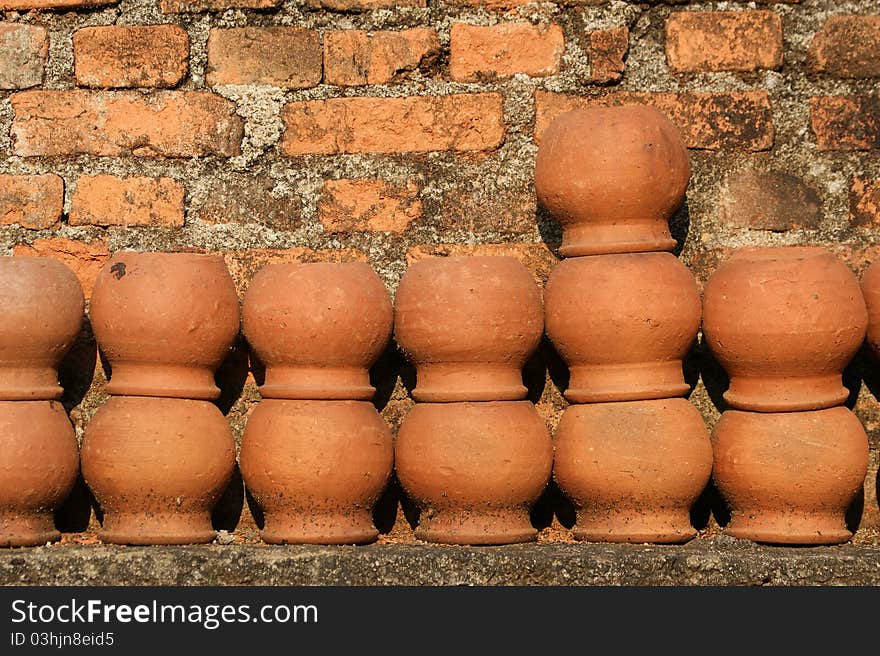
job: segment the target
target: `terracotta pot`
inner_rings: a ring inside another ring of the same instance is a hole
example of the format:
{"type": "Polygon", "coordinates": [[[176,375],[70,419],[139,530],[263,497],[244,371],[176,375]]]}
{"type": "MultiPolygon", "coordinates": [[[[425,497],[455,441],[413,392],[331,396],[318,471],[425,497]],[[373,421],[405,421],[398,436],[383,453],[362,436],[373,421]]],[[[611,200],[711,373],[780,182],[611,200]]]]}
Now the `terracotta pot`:
{"type": "Polygon", "coordinates": [[[536,531],[530,523],[530,510],[545,488],[551,472],[553,452],[548,431],[533,405],[526,401],[503,401],[499,402],[430,404],[418,405],[404,418],[395,445],[395,465],[399,482],[420,509],[419,524],[415,531],[416,538],[427,541],[454,544],[499,544],[524,542],[536,539],[536,531]]]}
{"type": "Polygon", "coordinates": [[[867,327],[867,313],[858,282],[847,266],[825,249],[811,247],[745,248],[737,251],[712,275],[705,288],[703,331],[711,351],[730,376],[730,387],[723,397],[734,408],[765,412],[781,412],[820,409],[838,405],[847,399],[848,391],[842,384],[841,372],[860,347],[867,327]]]}
{"type": "Polygon", "coordinates": [[[571,376],[565,396],[572,403],[591,403],[665,398],[685,395],[690,389],[683,376],[682,359],[693,343],[700,325],[701,303],[693,276],[685,266],[669,253],[641,253],[583,257],[563,261],[554,268],[545,291],[547,334],[569,366],[571,376]]]}
{"type": "Polygon", "coordinates": [[[369,266],[363,263],[313,263],[309,264],[276,264],[265,267],[251,281],[243,304],[243,327],[245,336],[258,357],[266,367],[265,382],[260,389],[262,397],[290,399],[371,399],[375,392],[369,381],[369,368],[378,358],[390,339],[392,328],[392,307],[387,288],[369,266]]]}
{"type": "Polygon", "coordinates": [[[76,437],[62,404],[52,401],[0,401],[0,498],[0,547],[41,545],[61,537],[55,527],[53,513],[65,500],[74,486],[79,469],[79,457],[76,437]]]}
{"type": "Polygon", "coordinates": [[[528,357],[536,350],[543,332],[543,318],[541,294],[531,274],[518,260],[508,257],[463,256],[426,258],[410,266],[400,283],[395,300],[395,338],[406,356],[417,367],[417,386],[412,394],[417,401],[438,402],[509,400],[525,399],[527,390],[522,381],[522,369],[528,357]]]}
{"type": "Polygon", "coordinates": [[[84,314],[84,299],[80,284],[73,272],[60,262],[49,258],[17,257],[0,257],[0,306],[3,310],[0,320],[0,400],[42,400],[59,399],[63,391],[58,382],[58,366],[80,332],[84,314]]]}
{"type": "Polygon", "coordinates": [[[535,167],[535,187],[539,201],[563,227],[563,238],[560,253],[566,257],[600,254],[672,250],[676,243],[669,232],[668,221],[684,200],[690,174],[688,155],[678,131],[662,113],[655,108],[641,105],[626,105],[617,107],[599,107],[570,111],[556,118],[542,134],[535,167]]]}
{"type": "Polygon", "coordinates": [[[875,358],[880,358],[880,263],[875,263],[865,272],[862,278],[861,286],[868,313],[868,324],[866,342],[875,358]]]}
{"type": "Polygon", "coordinates": [[[785,544],[834,544],[847,541],[852,535],[845,525],[845,511],[863,487],[868,465],[868,444],[865,432],[856,416],[843,406],[824,410],[790,413],[761,413],[728,411],[723,414],[713,434],[715,485],[731,509],[731,520],[724,530],[729,535],[761,542],[785,544]]]}
{"type": "Polygon", "coordinates": [[[98,275],[90,302],[90,314],[93,330],[101,350],[112,367],[112,375],[107,388],[109,394],[200,399],[216,399],[220,394],[214,382],[214,372],[223,360],[239,331],[239,302],[233,282],[221,256],[189,253],[149,253],[119,252],[112,257],[98,275]]]}
{"type": "Polygon", "coordinates": [[[235,446],[230,427],[218,408],[209,402],[183,399],[136,397],[112,397],[97,412],[86,429],[82,447],[82,469],[83,477],[103,510],[103,526],[98,538],[105,542],[124,544],[180,544],[210,542],[216,536],[211,524],[211,511],[231,477],[235,462],[235,446]]]}
{"type": "Polygon", "coordinates": [[[350,544],[371,542],[379,536],[372,519],[372,509],[385,487],[393,468],[393,444],[390,429],[370,402],[358,401],[306,401],[266,400],[259,404],[250,417],[244,434],[240,456],[241,470],[246,485],[264,513],[265,525],[261,535],[265,541],[272,543],[350,544]]]}
{"type": "Polygon", "coordinates": [[[554,480],[576,508],[577,520],[572,532],[577,539],[597,542],[662,543],[680,543],[691,539],[696,533],[690,522],[690,509],[709,481],[712,467],[712,451],[709,437],[700,412],[685,399],[672,399],[570,406],[563,414],[555,434],[554,480]]]}

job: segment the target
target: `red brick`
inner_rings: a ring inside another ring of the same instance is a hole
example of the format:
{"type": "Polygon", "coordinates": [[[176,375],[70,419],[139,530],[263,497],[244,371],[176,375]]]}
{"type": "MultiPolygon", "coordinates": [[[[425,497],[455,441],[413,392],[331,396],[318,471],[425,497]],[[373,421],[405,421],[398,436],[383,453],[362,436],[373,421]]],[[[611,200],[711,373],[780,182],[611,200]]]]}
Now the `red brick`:
{"type": "Polygon", "coordinates": [[[128,87],[173,87],[180,83],[188,72],[189,40],[187,32],[177,25],[152,25],[148,26],[107,26],[83,28],[74,33],[73,42],[76,80],[80,86],[113,88],[128,87]]]}
{"type": "Polygon", "coordinates": [[[238,291],[241,296],[255,274],[266,265],[280,263],[337,262],[367,262],[369,258],[362,252],[351,248],[343,249],[314,249],[299,247],[287,249],[249,249],[224,251],[222,254],[238,291]]]}
{"type": "Polygon", "coordinates": [[[534,276],[539,284],[545,283],[553,268],[559,261],[544,243],[492,243],[490,244],[424,244],[415,246],[407,251],[406,260],[408,266],[426,257],[471,255],[482,256],[504,256],[513,257],[521,261],[534,276]]]}
{"type": "Polygon", "coordinates": [[[48,54],[49,40],[45,29],[41,27],[9,23],[0,23],[0,89],[22,89],[40,85],[43,79],[44,69],[48,54]]]}
{"type": "Polygon", "coordinates": [[[679,129],[687,148],[712,150],[723,149],[739,149],[751,151],[769,150],[773,146],[774,134],[768,93],[761,91],[710,93],[706,92],[662,93],[619,92],[595,97],[584,97],[538,91],[536,95],[536,115],[535,136],[536,142],[553,119],[566,111],[596,105],[649,104],[663,111],[679,129]]]}
{"type": "Polygon", "coordinates": [[[482,93],[441,96],[419,96],[396,98],[357,97],[295,102],[288,104],[281,113],[286,127],[280,146],[281,153],[290,156],[307,154],[372,153],[490,150],[498,147],[503,140],[505,132],[501,95],[496,93],[482,93]]]}
{"type": "Polygon", "coordinates": [[[860,177],[854,177],[851,183],[850,192],[850,205],[849,218],[851,223],[857,226],[875,229],[880,228],[880,179],[871,179],[860,177]]]}
{"type": "Polygon", "coordinates": [[[450,35],[450,76],[457,81],[474,81],[484,78],[507,77],[520,73],[532,76],[546,76],[558,73],[564,48],[564,38],[561,28],[555,24],[534,25],[525,21],[487,26],[453,23],[450,35]]]}
{"type": "Polygon", "coordinates": [[[361,30],[330,31],[324,34],[324,81],[329,84],[350,86],[388,83],[411,71],[430,68],[439,56],[440,45],[436,30],[425,28],[415,28],[410,30],[369,32],[361,30]]]}
{"type": "Polygon", "coordinates": [[[313,87],[321,82],[322,72],[322,52],[318,32],[297,27],[246,27],[229,29],[212,29],[208,41],[208,56],[207,81],[209,85],[246,84],[263,84],[295,89],[313,87]]]}
{"type": "Polygon", "coordinates": [[[625,67],[624,59],[627,53],[629,45],[629,31],[627,27],[623,26],[605,30],[598,30],[591,32],[589,40],[590,50],[591,80],[595,83],[601,84],[618,81],[622,78],[625,67]]]}
{"type": "Polygon", "coordinates": [[[43,175],[0,175],[0,225],[9,225],[16,224],[26,228],[37,229],[45,229],[55,227],[59,222],[62,214],[64,198],[64,184],[62,178],[54,174],[43,175]]]}
{"type": "Polygon", "coordinates": [[[21,156],[58,156],[67,155],[184,157],[206,155],[232,156],[239,154],[244,122],[235,114],[235,107],[232,102],[208,92],[159,92],[149,95],[133,92],[93,92],[76,91],[30,91],[15,93],[10,98],[15,114],[11,130],[14,154],[21,156]]]}
{"type": "Polygon", "coordinates": [[[880,99],[876,96],[859,96],[853,97],[831,96],[812,97],[810,104],[812,129],[816,136],[820,150],[867,150],[880,148],[880,99]]]}
{"type": "Polygon", "coordinates": [[[258,170],[247,174],[224,174],[222,178],[203,177],[189,188],[188,215],[197,220],[212,224],[235,223],[241,224],[256,223],[280,230],[291,230],[301,224],[301,199],[290,191],[276,191],[276,182],[258,170]]]}
{"type": "Polygon", "coordinates": [[[748,169],[731,175],[721,193],[718,203],[722,222],[732,227],[776,231],[784,231],[796,228],[814,229],[819,225],[821,201],[817,192],[798,177],[783,171],[763,171],[755,169],[748,169]]]}
{"type": "Polygon", "coordinates": [[[51,9],[65,10],[116,4],[119,0],[0,0],[0,11],[53,10],[51,9]]]}
{"type": "Polygon", "coordinates": [[[422,204],[418,197],[419,189],[415,183],[395,184],[379,179],[338,179],[324,181],[318,206],[318,217],[326,233],[338,233],[360,231],[383,232],[403,232],[411,222],[420,218],[422,214],[422,204]]]}
{"type": "Polygon", "coordinates": [[[835,15],[829,17],[815,36],[810,46],[808,60],[813,71],[832,75],[843,78],[880,78],[880,15],[863,16],[859,15],[835,15]]]}
{"type": "Polygon", "coordinates": [[[52,238],[48,239],[37,239],[31,245],[23,244],[13,247],[13,255],[18,256],[49,257],[60,261],[67,265],[79,277],[86,299],[90,297],[97,276],[103,266],[110,257],[110,253],[103,241],[97,240],[88,243],[62,238],[52,238]]]}
{"type": "Polygon", "coordinates": [[[206,11],[223,11],[229,9],[267,9],[279,6],[283,0],[160,0],[159,4],[160,10],[164,13],[190,13],[206,11]]]}
{"type": "Polygon", "coordinates": [[[184,187],[178,182],[169,178],[132,177],[120,178],[109,175],[79,177],[73,196],[69,217],[69,225],[128,226],[182,226],[184,222],[184,187]]]}
{"type": "Polygon", "coordinates": [[[672,70],[687,72],[722,71],[753,71],[761,69],[779,69],[783,62],[782,22],[779,16],[771,11],[688,11],[671,13],[666,24],[666,51],[668,63],[672,70]]]}

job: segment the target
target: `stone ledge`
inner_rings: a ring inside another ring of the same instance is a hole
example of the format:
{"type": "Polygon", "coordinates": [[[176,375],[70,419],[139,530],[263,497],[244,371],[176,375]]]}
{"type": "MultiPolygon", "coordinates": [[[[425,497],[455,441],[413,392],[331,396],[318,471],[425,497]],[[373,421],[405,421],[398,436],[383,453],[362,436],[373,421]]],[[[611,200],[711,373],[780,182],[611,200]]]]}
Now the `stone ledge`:
{"type": "Polygon", "coordinates": [[[536,544],[483,548],[384,544],[361,547],[294,546],[284,547],[221,545],[170,547],[57,546],[0,551],[0,585],[18,585],[880,585],[880,548],[873,546],[798,548],[763,547],[723,537],[679,546],[579,544],[536,544]]]}

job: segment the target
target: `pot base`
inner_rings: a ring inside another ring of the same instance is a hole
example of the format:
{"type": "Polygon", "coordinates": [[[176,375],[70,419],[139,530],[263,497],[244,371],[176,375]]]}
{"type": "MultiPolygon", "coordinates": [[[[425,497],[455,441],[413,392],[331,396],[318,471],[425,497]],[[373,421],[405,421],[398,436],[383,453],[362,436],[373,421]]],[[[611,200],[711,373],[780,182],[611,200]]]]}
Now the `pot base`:
{"type": "Polygon", "coordinates": [[[619,511],[604,513],[599,517],[580,509],[577,522],[572,531],[575,539],[590,542],[681,544],[695,537],[697,532],[691,525],[688,511],[647,512],[619,511]]]}
{"type": "Polygon", "coordinates": [[[732,514],[729,524],[724,528],[724,533],[729,536],[769,544],[808,545],[827,545],[840,544],[851,540],[852,534],[845,526],[843,516],[838,513],[770,512],[762,510],[754,511],[743,510],[732,514]]]}
{"type": "Polygon", "coordinates": [[[353,544],[365,544],[373,542],[378,538],[379,533],[373,524],[371,513],[367,512],[333,513],[308,510],[309,511],[265,513],[265,527],[261,532],[261,537],[265,542],[273,544],[325,544],[330,545],[353,544]]]}
{"type": "Polygon", "coordinates": [[[668,399],[685,396],[690,390],[690,386],[685,382],[681,360],[605,365],[574,365],[570,367],[570,383],[564,394],[567,400],[576,404],[668,399]]]}
{"type": "Polygon", "coordinates": [[[97,536],[104,543],[136,545],[173,545],[198,544],[212,542],[217,536],[211,525],[210,515],[206,513],[176,513],[172,512],[134,513],[106,512],[102,529],[97,536]]]}
{"type": "Polygon", "coordinates": [[[463,545],[494,545],[530,542],[537,540],[537,530],[530,524],[528,511],[524,509],[500,510],[488,512],[467,511],[453,512],[439,512],[430,517],[426,517],[427,513],[423,512],[415,532],[415,537],[426,542],[463,545]]]}
{"type": "Polygon", "coordinates": [[[834,375],[805,377],[779,377],[751,378],[739,376],[731,376],[729,389],[722,394],[725,400],[732,408],[768,413],[818,410],[837,406],[843,404],[849,396],[849,390],[843,386],[840,373],[834,375]]]}
{"type": "Polygon", "coordinates": [[[55,527],[53,514],[34,513],[25,515],[20,514],[10,515],[0,515],[0,547],[16,547],[41,546],[60,539],[60,533],[55,527]]]}

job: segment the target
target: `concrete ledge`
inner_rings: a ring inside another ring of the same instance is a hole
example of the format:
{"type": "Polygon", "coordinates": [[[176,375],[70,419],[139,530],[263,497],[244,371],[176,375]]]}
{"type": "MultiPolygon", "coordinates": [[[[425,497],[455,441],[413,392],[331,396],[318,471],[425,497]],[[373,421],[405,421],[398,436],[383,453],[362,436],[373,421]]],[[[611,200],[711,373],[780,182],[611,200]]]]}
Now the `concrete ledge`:
{"type": "Polygon", "coordinates": [[[880,585],[880,547],[851,545],[817,548],[780,548],[759,546],[723,537],[679,546],[576,544],[537,544],[483,548],[390,544],[357,547],[290,546],[286,547],[219,545],[176,547],[55,546],[0,551],[0,585],[604,585],[880,585]]]}

